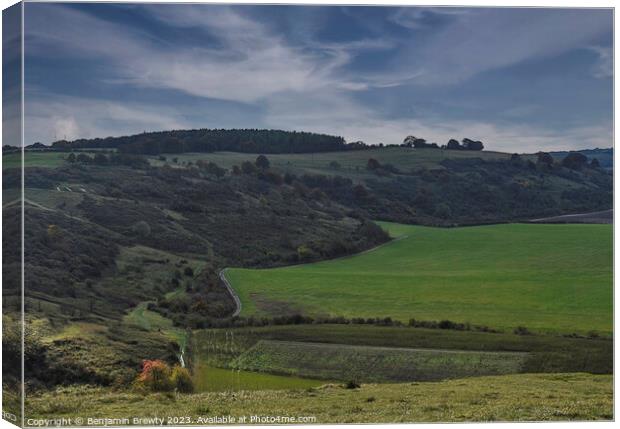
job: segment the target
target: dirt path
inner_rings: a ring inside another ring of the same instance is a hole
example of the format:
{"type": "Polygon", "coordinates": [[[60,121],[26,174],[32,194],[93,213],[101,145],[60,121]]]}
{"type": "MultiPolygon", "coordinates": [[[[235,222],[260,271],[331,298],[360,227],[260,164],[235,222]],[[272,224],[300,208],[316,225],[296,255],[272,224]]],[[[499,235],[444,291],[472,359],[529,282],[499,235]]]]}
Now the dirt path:
{"type": "Polygon", "coordinates": [[[241,302],[238,296],[230,284],[225,275],[225,273],[228,268],[223,268],[225,269],[220,270],[219,275],[220,280],[221,280],[231,296],[235,302],[236,308],[231,317],[236,317],[240,314],[242,306],[241,302]]]}

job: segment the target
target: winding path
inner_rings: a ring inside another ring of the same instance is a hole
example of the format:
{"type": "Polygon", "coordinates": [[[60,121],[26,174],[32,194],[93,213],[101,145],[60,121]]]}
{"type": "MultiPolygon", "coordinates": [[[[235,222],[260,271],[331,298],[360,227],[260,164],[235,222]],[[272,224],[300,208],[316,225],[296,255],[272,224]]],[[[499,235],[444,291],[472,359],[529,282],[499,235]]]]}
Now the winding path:
{"type": "Polygon", "coordinates": [[[231,317],[236,317],[240,314],[242,306],[241,302],[238,296],[230,284],[225,275],[225,273],[229,268],[225,268],[221,270],[218,275],[220,279],[224,285],[235,302],[236,308],[231,317]]]}

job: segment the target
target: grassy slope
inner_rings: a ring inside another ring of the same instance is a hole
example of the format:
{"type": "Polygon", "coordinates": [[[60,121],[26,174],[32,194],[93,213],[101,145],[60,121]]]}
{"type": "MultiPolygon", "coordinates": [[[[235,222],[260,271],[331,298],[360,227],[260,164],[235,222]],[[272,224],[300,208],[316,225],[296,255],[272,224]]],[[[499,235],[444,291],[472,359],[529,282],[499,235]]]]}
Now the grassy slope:
{"type": "Polygon", "coordinates": [[[610,375],[571,374],[533,375],[526,374],[475,378],[429,383],[363,385],[361,389],[349,390],[334,386],[302,391],[268,391],[233,393],[218,392],[170,397],[162,394],[146,395],[105,389],[71,388],[26,397],[27,417],[36,418],[83,416],[115,418],[141,416],[188,416],[193,424],[199,424],[198,417],[259,415],[274,416],[316,416],[316,423],[359,422],[409,422],[436,421],[579,420],[602,419],[609,420],[613,418],[613,381],[610,375]]]}
{"type": "MultiPolygon", "coordinates": [[[[391,164],[404,171],[422,168],[443,168],[438,164],[445,159],[480,158],[487,160],[498,159],[509,159],[511,154],[488,151],[479,152],[463,151],[447,151],[427,149],[389,148],[342,152],[332,152],[301,154],[268,154],[271,166],[296,173],[310,173],[349,176],[363,174],[374,175],[366,171],[366,166],[369,158],[375,158],[382,164],[391,164]],[[333,161],[339,162],[341,168],[336,168],[329,165],[333,161]]],[[[166,155],[168,163],[174,165],[171,160],[177,157],[179,165],[190,161],[205,160],[211,161],[225,168],[230,168],[234,165],[239,165],[244,161],[254,162],[258,154],[253,154],[229,152],[216,152],[214,153],[188,153],[176,155],[166,155]]],[[[164,165],[163,161],[158,160],[158,157],[154,157],[149,161],[155,165],[164,165]]]]}
{"type": "Polygon", "coordinates": [[[384,223],[392,235],[409,237],[371,252],[349,258],[299,266],[266,270],[230,269],[227,274],[243,303],[242,316],[265,314],[265,308],[275,314],[288,306],[301,308],[307,313],[317,315],[324,314],[364,317],[388,316],[404,321],[413,318],[424,320],[448,319],[500,328],[511,328],[522,324],[530,329],[566,332],[595,330],[608,333],[612,328],[612,225],[530,225],[520,224],[444,229],[384,223]]]}

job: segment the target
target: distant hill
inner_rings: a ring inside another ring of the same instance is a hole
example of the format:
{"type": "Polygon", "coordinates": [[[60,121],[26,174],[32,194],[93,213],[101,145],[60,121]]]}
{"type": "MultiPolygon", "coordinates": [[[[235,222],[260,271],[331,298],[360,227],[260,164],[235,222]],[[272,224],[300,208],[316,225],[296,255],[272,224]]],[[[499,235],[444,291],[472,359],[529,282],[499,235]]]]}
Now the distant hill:
{"type": "Polygon", "coordinates": [[[598,148],[594,149],[589,149],[574,151],[565,151],[549,152],[558,162],[572,152],[577,152],[582,154],[586,156],[589,160],[596,159],[599,161],[601,167],[608,170],[613,170],[613,148],[607,148],[601,149],[598,148]]]}

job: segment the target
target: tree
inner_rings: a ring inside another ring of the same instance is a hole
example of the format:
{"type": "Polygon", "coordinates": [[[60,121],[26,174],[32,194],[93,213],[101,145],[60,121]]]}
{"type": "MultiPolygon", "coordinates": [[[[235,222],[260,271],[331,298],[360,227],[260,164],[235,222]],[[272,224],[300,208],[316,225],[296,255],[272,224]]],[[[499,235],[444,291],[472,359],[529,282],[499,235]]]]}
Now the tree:
{"type": "Polygon", "coordinates": [[[562,165],[567,168],[574,170],[580,170],[587,165],[587,157],[581,153],[575,152],[570,152],[562,161],[562,165]]]}
{"type": "Polygon", "coordinates": [[[461,141],[463,142],[463,146],[462,147],[466,150],[472,150],[479,151],[483,150],[484,146],[482,142],[480,141],[475,141],[468,138],[465,138],[461,141]]]}
{"type": "Polygon", "coordinates": [[[369,158],[367,164],[367,169],[371,170],[375,170],[379,168],[381,168],[381,164],[376,159],[372,158],[369,158]]]}
{"type": "Polygon", "coordinates": [[[241,169],[243,173],[248,175],[253,174],[255,174],[257,169],[255,165],[249,161],[244,161],[241,166],[241,169]]]}
{"type": "Polygon", "coordinates": [[[593,158],[590,163],[590,167],[593,168],[600,168],[600,163],[598,159],[597,158],[593,158]]]}
{"type": "Polygon", "coordinates": [[[408,147],[412,147],[414,142],[418,139],[414,136],[410,135],[403,140],[403,145],[408,147]]]}
{"type": "Polygon", "coordinates": [[[462,149],[461,145],[460,144],[457,140],[453,139],[450,139],[447,144],[446,147],[446,149],[451,150],[458,150],[462,149]]]}
{"type": "Polygon", "coordinates": [[[184,274],[187,276],[193,276],[194,274],[194,272],[192,268],[188,266],[184,268],[184,274]]]}
{"type": "Polygon", "coordinates": [[[95,154],[93,159],[93,163],[97,165],[106,165],[108,164],[108,160],[107,156],[99,152],[95,154]]]}
{"type": "Polygon", "coordinates": [[[255,162],[256,166],[257,167],[262,170],[266,170],[270,168],[270,163],[267,157],[263,155],[259,155],[256,160],[255,162]]]}
{"type": "Polygon", "coordinates": [[[515,163],[519,163],[521,160],[521,156],[519,154],[515,153],[514,152],[511,156],[511,161],[515,163]]]}
{"type": "Polygon", "coordinates": [[[537,162],[544,165],[548,167],[552,166],[554,161],[552,156],[549,153],[545,152],[538,152],[537,155],[537,162]]]}
{"type": "Polygon", "coordinates": [[[76,155],[74,153],[70,153],[67,157],[67,161],[71,163],[75,163],[76,161],[76,155]]]}
{"type": "Polygon", "coordinates": [[[87,164],[91,163],[93,159],[87,155],[83,153],[79,153],[76,158],[77,162],[87,164]]]}

